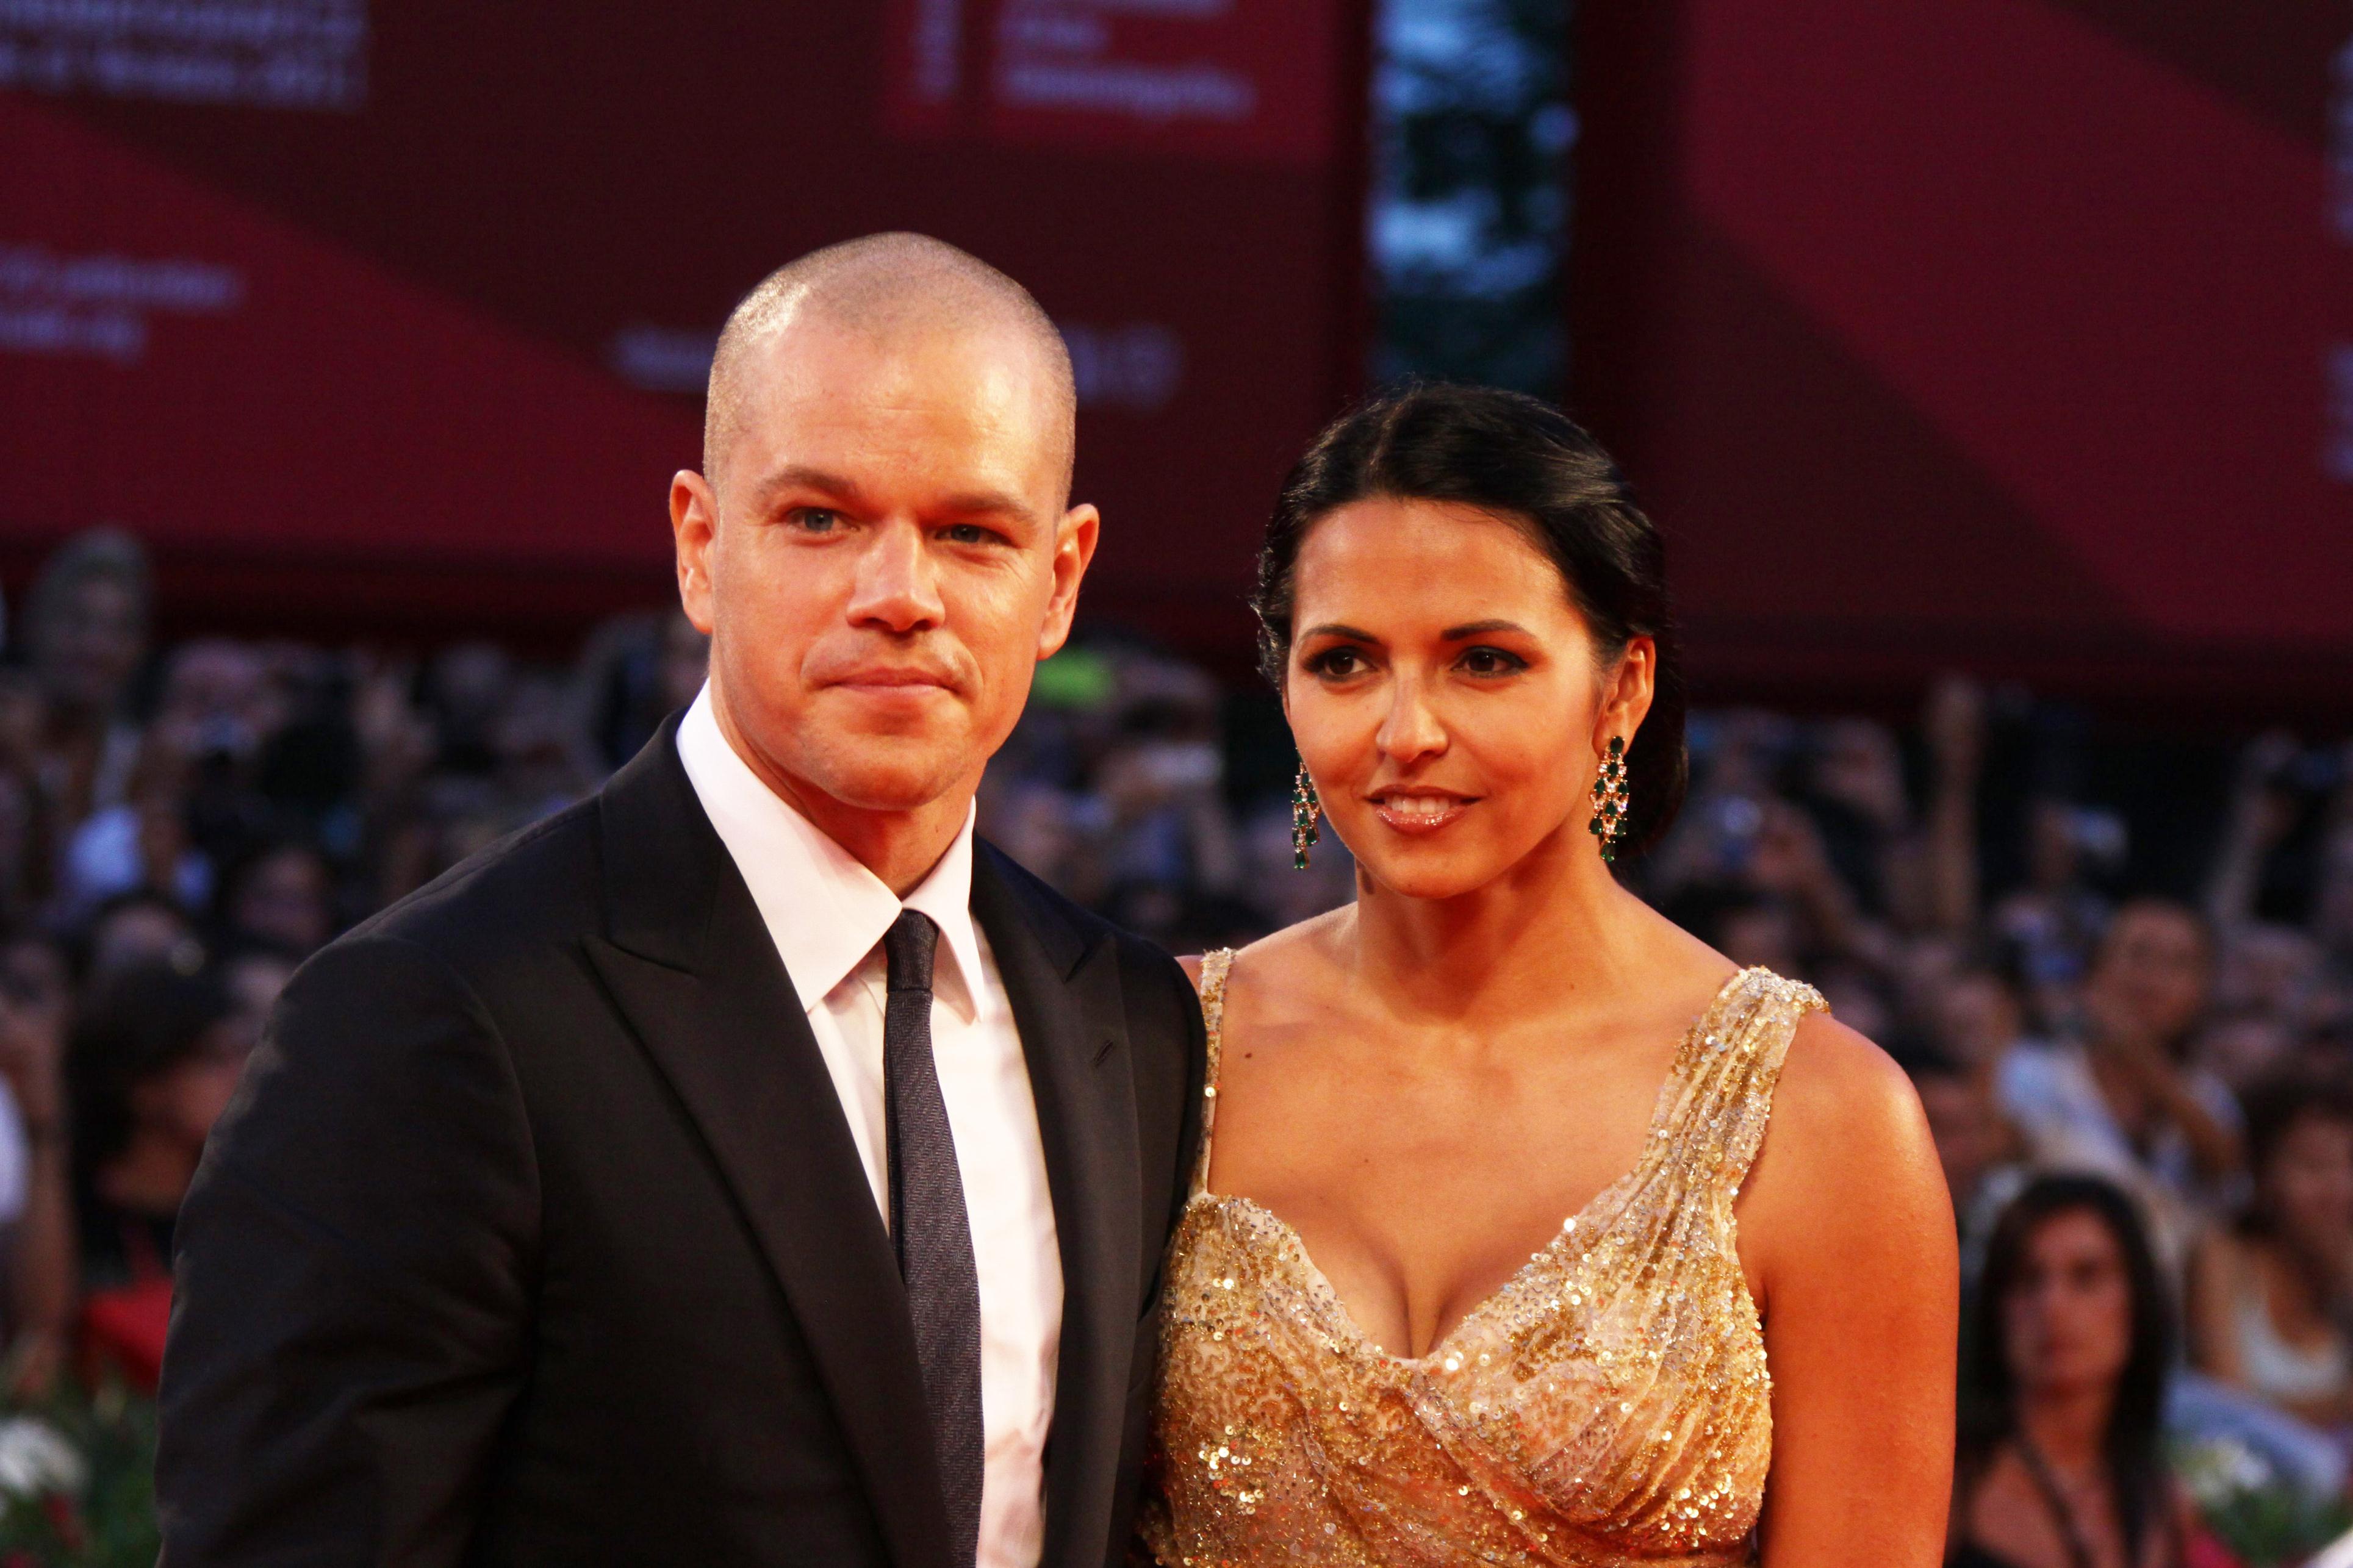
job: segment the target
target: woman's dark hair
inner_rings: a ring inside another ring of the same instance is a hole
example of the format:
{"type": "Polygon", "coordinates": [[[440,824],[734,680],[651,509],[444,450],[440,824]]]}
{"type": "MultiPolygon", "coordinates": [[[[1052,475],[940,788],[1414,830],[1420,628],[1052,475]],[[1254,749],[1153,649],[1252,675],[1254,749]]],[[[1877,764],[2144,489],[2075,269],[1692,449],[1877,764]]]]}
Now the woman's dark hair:
{"type": "Polygon", "coordinates": [[[85,1173],[96,1170],[127,1148],[134,1127],[131,1096],[138,1086],[164,1075],[204,1048],[207,1033],[230,1016],[232,1004],[216,974],[208,969],[191,974],[161,963],[128,970],[106,984],[72,1029],[67,1059],[74,1123],[72,1147],[76,1165],[85,1173]]]}
{"type": "Polygon", "coordinates": [[[1686,794],[1685,700],[1677,641],[1665,580],[1663,542],[1633,500],[1616,466],[1592,437],[1553,406],[1530,396],[1491,388],[1445,384],[1418,384],[1375,397],[1325,429],[1291,471],[1277,501],[1260,556],[1253,606],[1261,622],[1261,668],[1280,689],[1292,645],[1295,564],[1305,536],[1316,522],[1341,507],[1375,497],[1463,504],[1494,514],[1523,528],[1559,571],[1572,601],[1591,628],[1598,660],[1615,661],[1634,637],[1650,636],[1657,648],[1653,703],[1628,753],[1629,823],[1620,853],[1636,854],[1653,844],[1672,822],[1686,794]]]}
{"type": "Polygon", "coordinates": [[[2340,1075],[2292,1067],[2266,1076],[2248,1087],[2240,1097],[2244,1123],[2248,1171],[2258,1178],[2293,1130],[2308,1118],[2353,1127],[2353,1089],[2340,1075]]]}
{"type": "Polygon", "coordinates": [[[2131,1562],[2140,1562],[2151,1531],[2168,1528],[2168,1476],[2161,1445],[2162,1412],[2175,1338],[2170,1301],[2143,1221],[2131,1197],[2101,1177],[2056,1173],[2034,1179],[2000,1214],[1989,1238],[1983,1271],[1963,1329],[1957,1510],[1961,1510],[2000,1445],[2019,1436],[2018,1393],[2005,1350],[2003,1304],[2020,1283],[2031,1238],[2052,1218],[2087,1213],[2111,1235],[2123,1261],[2130,1299],[2130,1342],[2109,1415],[2104,1457],[2131,1562]]]}
{"type": "MultiPolygon", "coordinates": [[[[2261,1192],[2262,1176],[2291,1132],[2308,1119],[2353,1127],[2353,1089],[2341,1075],[2293,1067],[2268,1075],[2248,1087],[2240,1097],[2245,1130],[2246,1170],[2255,1179],[2257,1190],[2247,1207],[2240,1226],[2243,1235],[2259,1236],[2273,1234],[2274,1216],[2266,1213],[2261,1192]]],[[[2324,1298],[2334,1290],[2324,1289],[2324,1298]]]]}

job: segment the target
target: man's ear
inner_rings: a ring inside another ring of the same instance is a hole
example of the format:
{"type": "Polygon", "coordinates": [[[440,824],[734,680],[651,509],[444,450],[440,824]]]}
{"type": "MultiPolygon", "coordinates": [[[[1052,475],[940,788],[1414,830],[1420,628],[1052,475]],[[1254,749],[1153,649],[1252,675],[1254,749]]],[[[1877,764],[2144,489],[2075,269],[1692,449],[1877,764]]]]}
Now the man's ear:
{"type": "Polygon", "coordinates": [[[714,595],[712,578],[712,550],[718,525],[718,500],[706,478],[693,470],[681,469],[673,476],[668,502],[673,533],[676,573],[682,607],[690,622],[707,637],[714,626],[714,595]]]}
{"type": "Polygon", "coordinates": [[[1100,514],[1093,505],[1084,504],[1070,508],[1057,523],[1051,563],[1052,586],[1040,632],[1037,658],[1041,662],[1060,649],[1070,636],[1081,584],[1099,542],[1100,514]]]}

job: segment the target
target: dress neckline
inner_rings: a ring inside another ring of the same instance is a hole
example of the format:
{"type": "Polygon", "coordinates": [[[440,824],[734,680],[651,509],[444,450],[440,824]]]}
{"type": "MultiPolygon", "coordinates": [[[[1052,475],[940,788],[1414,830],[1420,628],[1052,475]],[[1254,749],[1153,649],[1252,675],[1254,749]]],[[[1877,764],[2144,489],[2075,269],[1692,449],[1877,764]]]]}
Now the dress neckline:
{"type": "MultiPolygon", "coordinates": [[[[1635,1165],[1595,1194],[1506,1279],[1471,1306],[1419,1356],[1392,1353],[1366,1331],[1314,1259],[1300,1232],[1282,1215],[1244,1194],[1221,1194],[1208,1187],[1213,1126],[1204,1128],[1200,1187],[1187,1205],[1245,1210],[1273,1228],[1293,1255],[1310,1294],[1324,1307],[1325,1316],[1354,1347],[1388,1365],[1409,1371],[1446,1363],[1451,1348],[1472,1327],[1514,1296],[1532,1273],[1556,1258],[1567,1243],[1603,1234],[1608,1226],[1591,1223],[1608,1204],[1622,1209],[1625,1195],[1638,1187],[1673,1142],[1667,1133],[1696,1045],[1710,1036],[1715,1020],[1729,1002],[1754,977],[1770,972],[1752,967],[1738,969],[1726,979],[1681,1037],[1656,1095],[1635,1165]]],[[[1222,1062],[1222,994],[1233,952],[1219,953],[1218,1022],[1209,1094],[1214,1105],[1222,1062]]]]}

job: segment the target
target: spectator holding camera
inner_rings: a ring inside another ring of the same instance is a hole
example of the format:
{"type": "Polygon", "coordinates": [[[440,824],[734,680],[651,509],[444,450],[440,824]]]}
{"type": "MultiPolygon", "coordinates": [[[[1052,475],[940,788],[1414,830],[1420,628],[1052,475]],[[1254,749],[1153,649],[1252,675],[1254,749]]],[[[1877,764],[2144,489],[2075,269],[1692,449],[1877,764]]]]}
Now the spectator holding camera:
{"type": "Polygon", "coordinates": [[[2160,900],[2138,900],[2119,908],[2097,946],[2083,991],[2078,1036],[2055,1045],[2012,1049],[2000,1062],[1998,1082],[2002,1110],[2022,1134],[2033,1163],[2042,1168],[2096,1172],[2131,1191],[2148,1209],[2159,1254],[2171,1268],[2181,1263],[2202,1215],[2211,1211],[2240,1162],[2237,1107],[2227,1087],[2187,1060],[2206,1011],[2212,965],[2211,943],[2202,921],[2184,906],[2160,900]]]}

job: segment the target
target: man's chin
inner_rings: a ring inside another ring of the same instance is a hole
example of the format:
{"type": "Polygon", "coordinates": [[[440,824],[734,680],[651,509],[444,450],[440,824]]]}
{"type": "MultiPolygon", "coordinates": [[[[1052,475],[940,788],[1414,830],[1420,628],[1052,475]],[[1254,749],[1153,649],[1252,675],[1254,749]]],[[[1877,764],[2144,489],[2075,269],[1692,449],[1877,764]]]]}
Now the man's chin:
{"type": "Polygon", "coordinates": [[[902,813],[923,810],[967,787],[972,771],[961,756],[942,756],[933,748],[885,745],[860,749],[860,755],[831,757],[807,780],[841,806],[866,812],[902,813]]]}

